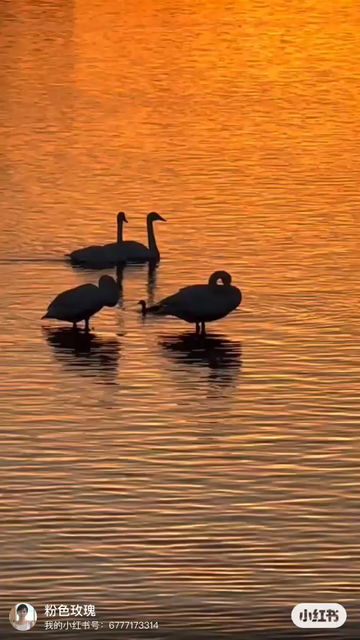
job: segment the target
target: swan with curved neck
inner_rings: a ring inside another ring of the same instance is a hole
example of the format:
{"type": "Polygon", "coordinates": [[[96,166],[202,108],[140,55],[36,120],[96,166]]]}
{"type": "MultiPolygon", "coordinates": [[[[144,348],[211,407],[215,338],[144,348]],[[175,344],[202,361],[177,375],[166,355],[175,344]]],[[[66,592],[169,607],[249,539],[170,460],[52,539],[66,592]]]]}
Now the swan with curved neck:
{"type": "Polygon", "coordinates": [[[116,264],[116,257],[123,240],[123,224],[128,222],[124,212],[119,212],[117,215],[117,238],[116,242],[111,243],[104,245],[93,245],[81,249],[75,250],[68,255],[71,261],[77,264],[99,265],[102,264],[116,264]]]}
{"type": "Polygon", "coordinates": [[[206,331],[205,323],[215,321],[224,317],[233,311],[241,304],[242,296],[241,291],[236,287],[232,285],[232,279],[230,274],[225,271],[216,271],[209,277],[208,284],[192,285],[181,289],[176,293],[163,299],[159,303],[147,308],[145,300],[140,300],[139,302],[143,316],[149,313],[160,316],[175,316],[189,323],[194,323],[196,327],[196,333],[205,335],[206,331]],[[220,280],[222,284],[218,284],[220,280]]]}
{"type": "Polygon", "coordinates": [[[116,305],[119,299],[119,288],[112,276],[104,275],[99,279],[98,286],[91,284],[85,284],[65,291],[56,296],[49,306],[46,313],[43,317],[71,322],[74,328],[77,328],[77,323],[83,320],[85,321],[85,330],[89,331],[89,318],[100,311],[104,306],[113,307],[116,305]]]}
{"type": "Polygon", "coordinates": [[[157,221],[165,221],[165,219],[156,212],[152,212],[147,215],[147,225],[148,247],[139,242],[133,241],[123,241],[119,247],[118,256],[119,262],[151,262],[158,263],[160,260],[160,254],[155,237],[153,224],[157,221]]]}

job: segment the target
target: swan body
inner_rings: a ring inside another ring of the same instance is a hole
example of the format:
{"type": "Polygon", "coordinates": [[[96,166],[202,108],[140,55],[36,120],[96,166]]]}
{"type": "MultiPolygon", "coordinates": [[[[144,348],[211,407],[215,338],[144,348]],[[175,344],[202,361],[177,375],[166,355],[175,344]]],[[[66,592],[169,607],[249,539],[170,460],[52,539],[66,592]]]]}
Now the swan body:
{"type": "Polygon", "coordinates": [[[177,293],[165,298],[158,303],[148,308],[143,300],[138,303],[141,305],[143,315],[150,313],[163,316],[175,316],[189,323],[194,323],[196,326],[196,333],[200,333],[200,324],[202,334],[205,334],[205,323],[215,321],[224,317],[233,311],[240,305],[242,297],[241,292],[237,287],[231,285],[231,275],[224,271],[216,271],[211,275],[207,284],[200,284],[188,286],[179,290],[177,293]],[[217,284],[220,279],[222,284],[217,284]]]}
{"type": "Polygon", "coordinates": [[[75,328],[77,323],[83,320],[85,321],[85,330],[89,331],[89,318],[98,312],[105,306],[112,307],[117,304],[119,297],[119,289],[117,284],[111,276],[105,275],[99,279],[98,286],[91,284],[85,284],[65,291],[56,296],[49,306],[46,313],[42,318],[52,318],[73,323],[75,328]]]}
{"type": "Polygon", "coordinates": [[[153,226],[154,221],[165,221],[164,218],[155,212],[148,213],[147,220],[148,248],[140,242],[132,241],[123,241],[118,248],[117,256],[118,262],[151,262],[158,263],[160,260],[160,253],[157,246],[153,226]]]}
{"type": "Polygon", "coordinates": [[[117,216],[117,241],[115,242],[104,245],[95,245],[75,250],[69,254],[70,260],[76,264],[82,264],[95,265],[108,264],[108,265],[117,263],[117,255],[119,248],[123,241],[123,222],[127,223],[126,215],[122,212],[119,212],[117,216]]]}

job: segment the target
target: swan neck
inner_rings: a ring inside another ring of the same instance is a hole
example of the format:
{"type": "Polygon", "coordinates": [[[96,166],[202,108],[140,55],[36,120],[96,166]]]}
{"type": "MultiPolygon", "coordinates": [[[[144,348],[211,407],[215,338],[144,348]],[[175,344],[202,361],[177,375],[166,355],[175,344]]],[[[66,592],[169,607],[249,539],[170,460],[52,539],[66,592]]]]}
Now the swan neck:
{"type": "Polygon", "coordinates": [[[147,222],[148,244],[149,250],[159,256],[159,253],[156,242],[155,237],[153,225],[153,220],[152,220],[148,218],[147,222]]]}
{"type": "Polygon", "coordinates": [[[120,244],[122,243],[123,239],[123,221],[122,219],[118,219],[117,226],[117,243],[120,244]]]}

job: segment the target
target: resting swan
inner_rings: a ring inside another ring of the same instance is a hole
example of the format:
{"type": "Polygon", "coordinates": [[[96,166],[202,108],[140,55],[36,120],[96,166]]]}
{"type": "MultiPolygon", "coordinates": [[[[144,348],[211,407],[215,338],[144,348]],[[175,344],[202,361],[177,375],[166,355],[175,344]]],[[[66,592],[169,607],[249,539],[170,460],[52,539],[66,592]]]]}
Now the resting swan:
{"type": "Polygon", "coordinates": [[[141,306],[143,315],[150,313],[163,316],[169,315],[177,317],[189,323],[195,323],[196,327],[196,334],[200,334],[200,326],[202,335],[206,334],[205,323],[218,320],[226,316],[234,310],[240,305],[242,297],[241,292],[237,287],[231,285],[231,275],[225,271],[216,271],[211,275],[207,284],[192,285],[181,289],[176,293],[164,299],[158,303],[148,308],[142,299],[139,303],[141,306]],[[221,280],[223,284],[219,285],[218,280],[221,280]]]}
{"type": "Polygon", "coordinates": [[[99,279],[98,286],[91,284],[85,284],[65,291],[59,294],[50,304],[46,313],[42,318],[52,318],[73,323],[74,328],[77,328],[77,323],[83,320],[85,321],[85,330],[89,332],[89,318],[101,310],[104,306],[113,307],[117,304],[119,297],[119,289],[117,284],[111,276],[105,275],[99,279]]]}
{"type": "Polygon", "coordinates": [[[134,241],[123,241],[118,250],[118,262],[151,262],[158,263],[160,260],[160,253],[157,246],[154,233],[153,224],[156,221],[167,221],[156,212],[150,212],[147,216],[148,247],[141,243],[134,241]]]}
{"type": "Polygon", "coordinates": [[[90,265],[105,264],[117,264],[117,254],[119,247],[123,241],[123,222],[128,223],[124,212],[119,212],[117,216],[117,241],[115,242],[104,245],[94,245],[80,249],[75,250],[66,256],[72,261],[77,264],[86,264],[90,265]]]}

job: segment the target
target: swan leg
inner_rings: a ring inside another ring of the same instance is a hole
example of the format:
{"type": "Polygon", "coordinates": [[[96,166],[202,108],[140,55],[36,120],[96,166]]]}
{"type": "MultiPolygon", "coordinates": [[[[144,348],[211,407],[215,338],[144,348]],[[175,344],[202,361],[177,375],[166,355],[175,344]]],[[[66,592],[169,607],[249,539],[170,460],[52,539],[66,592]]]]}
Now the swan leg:
{"type": "Polygon", "coordinates": [[[196,335],[199,335],[200,333],[200,325],[197,321],[196,323],[196,335]]]}
{"type": "Polygon", "coordinates": [[[77,330],[77,323],[75,322],[72,323],[73,327],[73,330],[77,330]]]}
{"type": "Polygon", "coordinates": [[[201,325],[201,335],[204,336],[206,335],[205,322],[202,322],[201,325]]]}
{"type": "Polygon", "coordinates": [[[85,332],[88,333],[89,331],[89,318],[86,318],[85,321],[85,332]]]}

